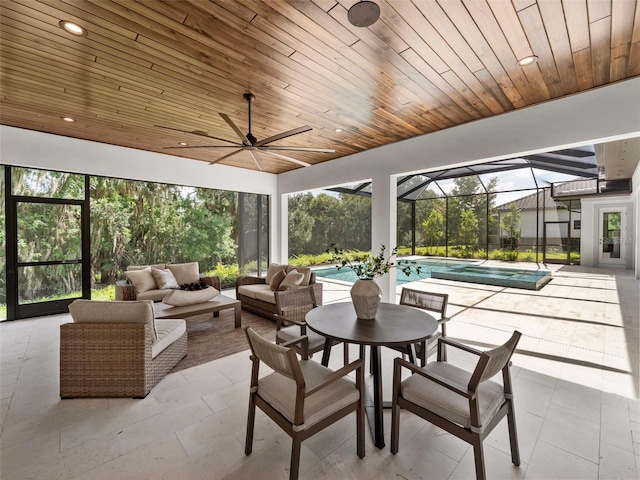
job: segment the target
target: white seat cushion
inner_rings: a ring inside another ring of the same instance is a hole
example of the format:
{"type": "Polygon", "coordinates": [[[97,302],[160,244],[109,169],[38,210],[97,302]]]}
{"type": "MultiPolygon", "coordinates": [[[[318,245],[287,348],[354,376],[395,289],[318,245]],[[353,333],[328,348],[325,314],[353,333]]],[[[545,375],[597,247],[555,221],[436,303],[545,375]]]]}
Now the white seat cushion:
{"type": "MultiPolygon", "coordinates": [[[[243,295],[247,297],[255,299],[258,292],[263,291],[267,291],[274,295],[269,284],[252,284],[250,285],[243,285],[238,287],[238,294],[243,295]]],[[[275,302],[275,296],[274,298],[274,304],[275,302]]]]}
{"type": "MultiPolygon", "coordinates": [[[[290,325],[292,326],[285,327],[275,333],[278,343],[282,343],[301,337],[300,326],[296,325],[290,325]]],[[[309,342],[308,347],[310,351],[316,351],[324,347],[326,337],[320,335],[307,328],[306,332],[309,342]]]]}
{"type": "MultiPolygon", "coordinates": [[[[402,382],[402,395],[405,399],[430,411],[448,420],[467,428],[471,426],[470,421],[469,400],[430,380],[419,375],[414,374],[402,382]]],[[[489,380],[479,384],[478,393],[481,425],[485,425],[499,409],[505,400],[502,386],[494,381],[489,380]]],[[[465,390],[471,377],[471,373],[454,366],[446,362],[433,362],[426,365],[424,369],[434,376],[444,378],[455,383],[465,390]]]]}
{"type": "MultiPolygon", "coordinates": [[[[347,377],[343,377],[305,399],[304,408],[304,420],[303,429],[307,429],[329,415],[358,400],[359,392],[354,382],[347,377]]],[[[278,373],[272,373],[258,381],[258,394],[291,422],[293,422],[296,396],[296,385],[295,381],[278,373]]],[[[300,366],[305,380],[306,388],[311,389],[323,382],[333,371],[314,361],[301,361],[300,366]]]]}
{"type": "Polygon", "coordinates": [[[266,285],[267,289],[263,289],[255,291],[255,299],[273,304],[275,305],[276,304],[275,295],[274,291],[272,291],[270,285],[266,285]]]}
{"type": "Polygon", "coordinates": [[[158,339],[152,346],[152,358],[154,358],[170,345],[181,337],[186,331],[186,322],[181,319],[156,319],[155,324],[158,335],[158,339]]]}

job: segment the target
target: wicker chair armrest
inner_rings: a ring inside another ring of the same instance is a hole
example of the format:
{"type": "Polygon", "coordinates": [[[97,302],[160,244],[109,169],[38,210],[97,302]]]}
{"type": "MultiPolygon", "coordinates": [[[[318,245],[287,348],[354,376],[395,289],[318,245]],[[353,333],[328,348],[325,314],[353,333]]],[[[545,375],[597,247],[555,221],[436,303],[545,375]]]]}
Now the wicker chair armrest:
{"type": "Polygon", "coordinates": [[[133,301],[137,300],[137,291],[134,285],[129,283],[126,280],[116,281],[115,288],[115,299],[118,300],[133,301]]]}
{"type": "Polygon", "coordinates": [[[437,320],[438,325],[441,325],[445,323],[450,321],[450,318],[448,317],[443,317],[437,320]]]}
{"type": "Polygon", "coordinates": [[[243,285],[266,284],[266,280],[265,278],[248,275],[244,275],[246,276],[241,276],[237,278],[236,283],[236,288],[243,285]]]}
{"type": "Polygon", "coordinates": [[[221,290],[221,284],[220,280],[218,276],[207,276],[203,274],[200,274],[200,279],[205,283],[210,286],[211,286],[219,291],[221,290]]]}
{"type": "MultiPolygon", "coordinates": [[[[414,364],[405,360],[400,357],[396,357],[394,360],[394,380],[396,374],[395,369],[399,369],[400,367],[404,367],[414,373],[430,380],[468,399],[471,399],[475,397],[475,393],[462,386],[442,377],[434,375],[428,372],[414,364]]],[[[401,378],[398,371],[398,378],[401,378]]]]}
{"type": "Polygon", "coordinates": [[[326,387],[337,380],[344,377],[351,372],[363,367],[364,363],[363,359],[359,359],[352,362],[333,372],[329,375],[326,378],[323,382],[312,389],[305,391],[305,396],[307,397],[313,394],[326,387]]]}
{"type": "MultiPolygon", "coordinates": [[[[319,306],[323,305],[323,283],[315,283],[311,284],[312,283],[309,284],[313,287],[314,293],[316,300],[316,304],[319,306]]],[[[316,274],[311,274],[314,275],[316,274]]]]}

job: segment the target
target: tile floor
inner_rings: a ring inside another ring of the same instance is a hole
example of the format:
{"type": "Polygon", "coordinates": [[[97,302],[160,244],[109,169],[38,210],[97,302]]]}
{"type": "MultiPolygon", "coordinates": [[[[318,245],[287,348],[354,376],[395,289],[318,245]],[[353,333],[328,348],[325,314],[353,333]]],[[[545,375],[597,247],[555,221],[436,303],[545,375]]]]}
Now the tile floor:
{"type": "MultiPolygon", "coordinates": [[[[629,271],[565,267],[555,268],[553,281],[538,292],[428,279],[410,286],[449,293],[449,336],[483,349],[502,342],[517,328],[524,334],[513,362],[516,413],[522,462],[519,468],[511,465],[506,422],[502,422],[484,443],[489,479],[638,479],[640,470],[639,344],[639,288],[629,271]]],[[[4,480],[21,479],[287,479],[290,441],[264,414],[258,412],[253,455],[246,457],[243,450],[250,365],[247,351],[167,376],[145,399],[78,399],[61,401],[58,396],[58,326],[70,320],[65,315],[1,323],[0,418],[0,477],[4,480]]],[[[473,479],[473,451],[468,445],[407,412],[402,412],[400,452],[394,457],[389,452],[390,411],[385,414],[387,447],[379,451],[373,446],[368,432],[366,457],[362,460],[355,455],[355,416],[351,416],[302,444],[301,479],[473,479]]],[[[325,303],[348,299],[348,286],[325,282],[325,303]]],[[[383,349],[385,379],[391,377],[392,350],[383,349]]],[[[341,366],[341,348],[334,348],[331,364],[341,366]]],[[[467,357],[450,354],[450,360],[471,366],[467,357]]],[[[389,397],[390,379],[384,385],[389,397]]]]}

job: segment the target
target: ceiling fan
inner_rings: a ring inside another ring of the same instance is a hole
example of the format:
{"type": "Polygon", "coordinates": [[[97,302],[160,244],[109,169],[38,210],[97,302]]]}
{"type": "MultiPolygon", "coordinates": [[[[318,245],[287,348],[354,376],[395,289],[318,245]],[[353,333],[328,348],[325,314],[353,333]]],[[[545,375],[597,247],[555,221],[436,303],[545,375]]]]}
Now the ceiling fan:
{"type": "Polygon", "coordinates": [[[335,153],[335,149],[326,149],[305,147],[268,145],[271,143],[292,136],[312,130],[308,125],[289,130],[259,141],[251,132],[251,104],[256,97],[251,93],[246,93],[242,96],[248,101],[248,132],[246,136],[226,114],[218,113],[234,131],[240,139],[241,143],[236,142],[212,136],[206,132],[197,130],[189,131],[157,125],[159,127],[200,136],[233,144],[231,145],[200,145],[172,147],[165,147],[165,149],[204,148],[234,148],[238,149],[208,163],[214,164],[222,161],[243,151],[247,151],[251,156],[260,170],[264,168],[260,153],[269,156],[282,160],[304,166],[311,166],[308,163],[276,152],[279,151],[291,151],[308,152],[335,153]]]}

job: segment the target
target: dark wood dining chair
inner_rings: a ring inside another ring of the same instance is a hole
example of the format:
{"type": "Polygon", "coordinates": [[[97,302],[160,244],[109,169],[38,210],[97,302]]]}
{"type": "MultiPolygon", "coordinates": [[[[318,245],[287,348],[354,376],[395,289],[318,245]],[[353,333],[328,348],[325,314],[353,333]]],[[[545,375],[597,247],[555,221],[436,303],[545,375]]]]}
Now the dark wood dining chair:
{"type": "MultiPolygon", "coordinates": [[[[298,478],[301,445],[303,441],[351,413],[355,411],[357,416],[356,429],[357,455],[363,459],[365,455],[365,409],[363,360],[359,359],[335,371],[313,361],[307,360],[299,360],[294,350],[286,344],[280,345],[270,342],[259,335],[248,326],[245,331],[251,349],[252,371],[245,448],[245,455],[251,454],[253,442],[256,405],[292,438],[292,446],[289,479],[293,480],[298,478]],[[273,373],[260,377],[259,372],[261,361],[273,370],[273,373]],[[355,381],[348,376],[355,371],[355,381]]],[[[306,337],[294,338],[292,342],[306,342],[306,337]]]]}
{"type": "MultiPolygon", "coordinates": [[[[404,359],[408,355],[411,362],[413,358],[412,348],[415,349],[416,355],[420,361],[420,365],[424,366],[428,357],[436,353],[438,343],[437,338],[446,337],[446,323],[450,320],[446,315],[446,311],[448,303],[448,294],[436,293],[419,290],[403,287],[399,304],[413,307],[434,313],[440,329],[425,341],[411,346],[387,346],[387,347],[402,353],[404,359]]],[[[446,361],[446,350],[443,350],[443,360],[446,361]]]]}
{"type": "MultiPolygon", "coordinates": [[[[304,359],[308,359],[315,353],[323,351],[327,338],[306,328],[305,315],[317,305],[315,294],[313,287],[298,287],[275,292],[276,306],[278,312],[275,316],[276,322],[276,343],[282,344],[305,335],[308,339],[306,349],[296,344],[292,344],[292,348],[304,359]]],[[[348,344],[344,343],[344,364],[349,364],[348,344]]],[[[333,342],[336,344],[341,342],[333,342]]]]}
{"type": "Polygon", "coordinates": [[[472,445],[474,450],[476,478],[482,480],[486,478],[483,448],[483,441],[503,417],[507,416],[512,462],[518,467],[520,460],[514,410],[512,384],[510,372],[511,358],[522,334],[516,330],[506,343],[491,350],[483,352],[445,338],[438,338],[438,360],[421,367],[400,358],[394,359],[391,441],[391,454],[398,454],[399,447],[400,409],[406,409],[472,445]],[[472,373],[442,360],[441,353],[445,344],[478,356],[478,362],[472,373]],[[502,371],[502,385],[490,379],[502,371]],[[402,381],[402,368],[407,369],[413,374],[402,381]]]}

